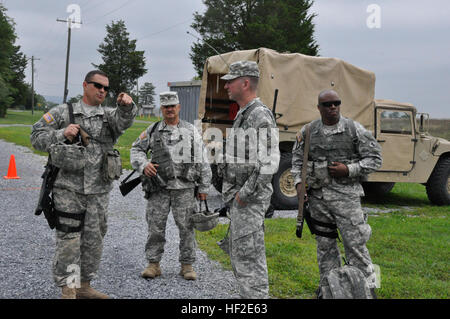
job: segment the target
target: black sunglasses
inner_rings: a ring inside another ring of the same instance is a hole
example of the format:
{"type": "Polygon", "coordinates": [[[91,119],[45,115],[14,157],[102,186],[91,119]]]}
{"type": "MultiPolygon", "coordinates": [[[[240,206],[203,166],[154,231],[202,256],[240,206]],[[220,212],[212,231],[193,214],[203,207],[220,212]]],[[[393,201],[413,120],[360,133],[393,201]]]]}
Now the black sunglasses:
{"type": "Polygon", "coordinates": [[[335,105],[337,107],[341,105],[341,101],[339,100],[335,100],[337,101],[329,101],[320,103],[321,106],[326,107],[328,107],[326,108],[333,106],[331,105],[335,105]]]}
{"type": "Polygon", "coordinates": [[[105,86],[99,83],[92,81],[90,81],[86,83],[91,84],[92,84],[98,89],[102,89],[102,87],[105,91],[109,91],[110,87],[109,86],[105,86]]]}

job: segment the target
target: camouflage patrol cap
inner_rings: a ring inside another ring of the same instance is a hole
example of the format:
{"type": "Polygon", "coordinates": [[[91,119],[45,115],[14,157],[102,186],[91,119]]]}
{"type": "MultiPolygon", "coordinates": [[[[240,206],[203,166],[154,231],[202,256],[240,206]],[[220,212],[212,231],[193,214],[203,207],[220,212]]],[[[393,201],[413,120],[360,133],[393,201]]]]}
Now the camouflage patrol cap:
{"type": "Polygon", "coordinates": [[[221,79],[226,80],[226,81],[236,79],[236,78],[246,76],[255,77],[259,78],[259,71],[257,63],[253,61],[239,61],[231,64],[229,68],[229,73],[221,77],[221,79]]]}
{"type": "Polygon", "coordinates": [[[179,104],[179,101],[177,92],[171,91],[166,91],[168,92],[164,92],[160,93],[160,105],[162,106],[175,105],[179,104]]]}

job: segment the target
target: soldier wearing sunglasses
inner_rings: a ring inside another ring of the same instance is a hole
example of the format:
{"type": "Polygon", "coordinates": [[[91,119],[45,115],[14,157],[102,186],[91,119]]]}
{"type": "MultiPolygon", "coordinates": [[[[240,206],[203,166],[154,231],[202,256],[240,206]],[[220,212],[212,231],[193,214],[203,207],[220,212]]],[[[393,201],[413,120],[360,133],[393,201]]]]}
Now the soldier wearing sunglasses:
{"type": "Polygon", "coordinates": [[[120,136],[132,125],[138,109],[130,96],[125,93],[120,93],[115,108],[101,106],[109,89],[109,79],[103,71],[95,70],[87,74],[83,83],[83,96],[81,100],[72,104],[72,113],[68,104],[62,104],[53,108],[32,126],[31,143],[37,149],[51,154],[50,162],[59,168],[53,187],[53,200],[58,219],[56,227],[56,249],[53,267],[53,275],[56,285],[62,288],[62,297],[66,299],[95,298],[107,298],[108,296],[92,288],[90,284],[99,267],[103,246],[103,241],[107,228],[107,216],[109,197],[113,180],[120,176],[121,168],[119,154],[113,148],[120,136]],[[53,153],[56,147],[67,152],[53,153]],[[83,144],[79,139],[80,131],[83,135],[83,144]],[[67,158],[74,158],[73,154],[77,154],[74,161],[67,158]],[[59,165],[57,159],[54,154],[59,155],[59,165]]]}
{"type": "Polygon", "coordinates": [[[360,182],[366,178],[368,174],[380,168],[382,163],[381,148],[370,132],[357,122],[344,117],[340,114],[341,100],[337,92],[330,90],[320,92],[318,99],[318,109],[322,118],[308,124],[310,132],[310,141],[306,181],[301,180],[306,133],[306,124],[300,131],[293,149],[292,172],[298,194],[302,183],[306,182],[308,189],[308,200],[312,219],[322,223],[314,225],[321,234],[316,234],[317,250],[320,278],[318,293],[319,299],[327,275],[331,269],[341,267],[341,257],[337,242],[337,228],[342,238],[347,263],[360,269],[365,276],[370,288],[375,288],[375,271],[366,244],[371,234],[371,229],[367,222],[367,217],[361,208],[360,197],[365,195],[360,182]]]}

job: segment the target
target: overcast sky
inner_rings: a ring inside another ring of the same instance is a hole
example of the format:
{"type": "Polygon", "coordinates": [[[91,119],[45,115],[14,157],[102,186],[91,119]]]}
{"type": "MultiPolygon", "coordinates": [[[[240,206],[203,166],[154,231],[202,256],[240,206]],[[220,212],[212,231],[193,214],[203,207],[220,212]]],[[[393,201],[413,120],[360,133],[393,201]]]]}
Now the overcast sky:
{"type": "MultiPolygon", "coordinates": [[[[75,12],[66,12],[71,4],[77,4],[81,10],[82,28],[72,29],[69,75],[69,97],[82,93],[81,84],[86,73],[93,68],[91,63],[99,64],[102,60],[97,50],[106,35],[105,25],[120,19],[124,20],[131,39],[137,39],[137,50],[145,50],[148,73],[139,79],[139,85],[151,81],[156,87],[156,93],[168,90],[167,82],[190,80],[196,75],[189,56],[190,48],[195,39],[187,34],[195,11],[204,12],[203,0],[31,0],[0,0],[8,10],[7,14],[16,22],[17,43],[28,57],[34,56],[39,59],[35,61],[35,89],[41,95],[62,96],[64,88],[67,35],[67,25],[55,19],[66,19],[75,12]]],[[[428,112],[432,118],[450,118],[450,106],[446,95],[450,90],[450,2],[446,0],[316,0],[312,9],[317,15],[314,21],[316,26],[315,36],[320,48],[319,55],[327,57],[336,57],[375,73],[376,79],[375,97],[413,103],[421,112],[428,112]]],[[[27,68],[27,81],[31,83],[31,67],[27,68]]]]}

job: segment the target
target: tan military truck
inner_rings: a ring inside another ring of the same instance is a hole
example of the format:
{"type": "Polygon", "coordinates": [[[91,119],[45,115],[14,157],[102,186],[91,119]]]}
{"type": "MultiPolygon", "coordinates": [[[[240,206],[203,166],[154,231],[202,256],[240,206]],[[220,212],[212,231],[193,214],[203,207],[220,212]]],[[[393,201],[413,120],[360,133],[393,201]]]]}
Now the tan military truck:
{"type": "MultiPolygon", "coordinates": [[[[228,72],[229,65],[235,61],[244,60],[257,61],[260,71],[260,80],[257,94],[270,109],[276,106],[275,110],[280,139],[279,144],[281,155],[279,169],[272,181],[274,189],[272,204],[276,209],[296,209],[298,203],[291,173],[292,149],[296,134],[303,125],[320,117],[317,107],[317,97],[319,92],[325,89],[335,89],[342,99],[341,114],[359,122],[372,132],[382,147],[383,164],[380,170],[369,175],[368,181],[363,184],[366,194],[382,194],[390,191],[396,182],[420,183],[425,185],[429,200],[436,205],[450,205],[450,141],[427,134],[428,114],[418,113],[413,104],[374,99],[375,81],[374,73],[357,67],[337,58],[315,57],[294,53],[282,54],[266,48],[261,48],[253,50],[235,51],[207,58],[204,68],[198,108],[203,130],[210,128],[219,128],[226,136],[226,128],[231,127],[237,108],[235,102],[228,99],[224,86],[225,82],[219,78],[228,72]]],[[[216,173],[216,165],[212,164],[214,186],[220,191],[222,182],[216,173]]],[[[212,152],[217,141],[204,140],[212,152]]]]}

